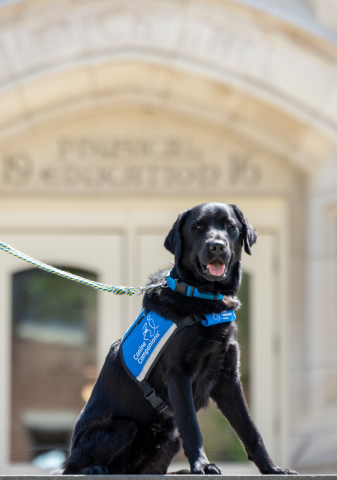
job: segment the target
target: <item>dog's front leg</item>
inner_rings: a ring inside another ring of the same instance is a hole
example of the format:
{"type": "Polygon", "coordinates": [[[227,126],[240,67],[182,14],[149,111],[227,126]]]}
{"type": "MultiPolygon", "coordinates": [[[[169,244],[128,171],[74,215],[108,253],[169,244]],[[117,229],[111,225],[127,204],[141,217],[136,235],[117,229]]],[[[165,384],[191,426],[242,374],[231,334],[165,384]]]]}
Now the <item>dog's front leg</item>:
{"type": "Polygon", "coordinates": [[[183,441],[183,446],[185,454],[189,461],[191,469],[191,473],[198,474],[221,474],[221,470],[215,465],[209,463],[203,445],[203,441],[197,419],[196,412],[194,406],[192,389],[191,378],[179,369],[175,368],[170,370],[168,377],[168,390],[169,396],[174,413],[176,422],[183,441]]]}
{"type": "Polygon", "coordinates": [[[275,465],[268,453],[260,433],[252,419],[246,402],[239,377],[235,374],[234,376],[224,374],[219,379],[216,385],[211,392],[211,397],[216,403],[219,409],[224,415],[240,439],[247,453],[249,460],[254,462],[262,474],[275,474],[288,475],[292,474],[297,475],[296,471],[281,468],[275,465]]]}

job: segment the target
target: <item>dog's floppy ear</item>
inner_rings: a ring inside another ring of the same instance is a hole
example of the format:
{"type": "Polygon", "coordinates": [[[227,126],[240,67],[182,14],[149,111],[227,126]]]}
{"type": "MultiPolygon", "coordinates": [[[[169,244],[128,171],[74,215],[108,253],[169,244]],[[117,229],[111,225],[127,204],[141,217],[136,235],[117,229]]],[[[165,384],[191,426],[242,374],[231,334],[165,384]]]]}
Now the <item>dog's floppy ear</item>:
{"type": "Polygon", "coordinates": [[[235,205],[231,205],[234,211],[241,223],[243,228],[243,233],[244,249],[247,254],[251,255],[251,249],[250,247],[255,243],[257,239],[257,235],[255,230],[254,228],[248,221],[244,216],[241,210],[235,205]]]}
{"type": "Polygon", "coordinates": [[[176,260],[179,260],[183,249],[183,242],[182,229],[183,223],[186,217],[186,216],[190,209],[188,209],[183,211],[179,214],[177,219],[166,237],[164,244],[164,247],[174,255],[176,260]]]}

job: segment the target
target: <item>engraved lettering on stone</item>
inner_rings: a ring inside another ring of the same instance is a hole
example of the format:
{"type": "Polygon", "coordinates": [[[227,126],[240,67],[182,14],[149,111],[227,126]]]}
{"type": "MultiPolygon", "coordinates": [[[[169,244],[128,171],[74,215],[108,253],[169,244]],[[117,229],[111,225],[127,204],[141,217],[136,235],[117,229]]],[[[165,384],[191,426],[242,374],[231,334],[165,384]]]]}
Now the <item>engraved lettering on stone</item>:
{"type": "Polygon", "coordinates": [[[33,158],[26,152],[14,152],[2,159],[2,170],[0,179],[5,192],[21,187],[23,192],[46,193],[61,192],[78,193],[82,192],[113,193],[194,191],[218,188],[226,182],[231,186],[256,186],[262,179],[262,170],[256,159],[237,154],[230,157],[226,156],[218,163],[209,158],[203,150],[188,139],[176,137],[130,137],[126,136],[97,138],[88,135],[79,137],[65,136],[61,137],[55,141],[54,155],[33,158]]]}
{"type": "Polygon", "coordinates": [[[234,185],[243,185],[248,187],[252,187],[257,186],[260,182],[262,178],[262,169],[252,158],[248,157],[243,157],[235,156],[231,158],[230,173],[230,178],[234,185]]]}
{"type": "Polygon", "coordinates": [[[70,25],[67,21],[63,20],[57,20],[47,23],[38,27],[32,32],[32,36],[34,40],[35,46],[36,48],[46,54],[51,51],[57,48],[59,50],[67,45],[67,40],[69,43],[69,38],[67,39],[67,36],[70,32],[70,25]]]}
{"type": "Polygon", "coordinates": [[[79,188],[95,189],[103,187],[121,191],[149,188],[155,190],[174,187],[180,189],[205,188],[218,182],[220,170],[216,167],[203,162],[203,152],[188,141],[175,138],[103,138],[99,139],[90,137],[74,138],[63,137],[57,141],[56,150],[57,156],[50,166],[45,166],[40,173],[40,179],[44,184],[56,189],[63,188],[79,188]]]}
{"type": "Polygon", "coordinates": [[[30,180],[32,176],[33,170],[33,163],[31,157],[26,153],[20,153],[3,158],[3,180],[4,184],[12,186],[19,187],[26,185],[30,180]]]}
{"type": "Polygon", "coordinates": [[[203,24],[201,24],[194,22],[189,22],[185,27],[183,33],[181,41],[181,48],[185,51],[193,51],[194,55],[198,55],[202,41],[202,37],[201,32],[205,28],[203,24]]]}
{"type": "Polygon", "coordinates": [[[219,27],[210,28],[210,32],[208,37],[207,48],[207,52],[213,57],[218,57],[224,58],[228,61],[235,50],[237,45],[238,39],[238,33],[234,30],[230,29],[230,30],[219,27]]]}
{"type": "Polygon", "coordinates": [[[99,139],[85,138],[75,139],[63,138],[57,141],[57,152],[58,160],[65,161],[83,161],[95,159],[99,161],[109,160],[126,160],[135,161],[139,158],[149,160],[158,161],[173,158],[183,157],[186,161],[199,161],[202,157],[202,152],[194,148],[191,144],[174,139],[130,139],[126,138],[114,139],[99,139]]]}
{"type": "Polygon", "coordinates": [[[53,187],[58,188],[56,187],[62,186],[61,185],[63,181],[63,173],[61,169],[57,167],[50,167],[48,168],[43,168],[40,173],[40,175],[42,182],[51,187],[53,187]]]}
{"type": "Polygon", "coordinates": [[[152,36],[153,30],[153,25],[150,20],[149,17],[140,12],[135,12],[133,16],[132,29],[131,28],[132,37],[137,40],[142,41],[150,41],[152,36]]]}
{"type": "Polygon", "coordinates": [[[116,9],[104,12],[96,17],[97,23],[97,29],[105,40],[112,44],[125,42],[130,32],[132,19],[123,8],[116,8],[116,9]]]}

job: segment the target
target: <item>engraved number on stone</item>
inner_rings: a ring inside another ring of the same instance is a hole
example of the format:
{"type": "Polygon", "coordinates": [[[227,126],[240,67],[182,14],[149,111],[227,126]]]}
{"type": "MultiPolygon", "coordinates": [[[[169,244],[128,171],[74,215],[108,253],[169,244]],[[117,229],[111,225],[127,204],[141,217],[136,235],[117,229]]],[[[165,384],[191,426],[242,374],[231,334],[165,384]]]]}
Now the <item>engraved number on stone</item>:
{"type": "Polygon", "coordinates": [[[32,160],[29,155],[25,153],[15,154],[4,158],[3,163],[3,179],[5,184],[15,186],[22,186],[28,183],[31,177],[33,169],[33,164],[32,160]]]}
{"type": "Polygon", "coordinates": [[[231,181],[235,184],[241,184],[248,187],[258,185],[262,178],[262,171],[260,167],[252,158],[248,157],[241,157],[234,156],[231,160],[231,181]]]}

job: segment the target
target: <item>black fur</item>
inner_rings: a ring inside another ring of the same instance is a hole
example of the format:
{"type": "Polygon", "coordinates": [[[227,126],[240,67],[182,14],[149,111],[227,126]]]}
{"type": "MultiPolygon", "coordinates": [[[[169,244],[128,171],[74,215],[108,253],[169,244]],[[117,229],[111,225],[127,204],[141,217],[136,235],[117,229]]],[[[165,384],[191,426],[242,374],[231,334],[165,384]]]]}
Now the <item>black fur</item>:
{"type": "MultiPolygon", "coordinates": [[[[239,349],[236,339],[236,325],[232,322],[205,328],[200,323],[180,330],[166,349],[150,375],[149,382],[174,414],[158,413],[144,398],[141,390],[131,379],[122,366],[120,355],[120,340],[113,344],[88,402],[77,420],[72,438],[70,455],[64,465],[63,474],[165,474],[172,460],[182,445],[189,462],[192,473],[207,474],[221,473],[217,466],[210,463],[206,456],[196,414],[199,409],[207,406],[210,398],[214,400],[239,437],[249,457],[264,474],[293,474],[297,472],[277,467],[268,455],[262,439],[249,413],[242,389],[239,372],[239,349]]],[[[240,286],[241,278],[241,252],[243,244],[246,252],[250,254],[250,248],[256,240],[256,232],[236,206],[212,203],[197,206],[181,213],[165,239],[165,247],[175,255],[175,264],[171,276],[196,287],[202,292],[222,293],[225,299],[215,301],[186,297],[167,288],[152,289],[146,293],[143,304],[146,309],[155,311],[164,317],[178,322],[190,314],[219,312],[228,309],[236,309],[241,305],[235,296],[240,286]],[[220,265],[220,275],[211,265],[220,265]]],[[[159,272],[151,277],[151,283],[159,279],[165,272],[159,272]]]]}

